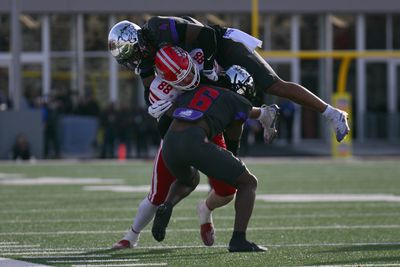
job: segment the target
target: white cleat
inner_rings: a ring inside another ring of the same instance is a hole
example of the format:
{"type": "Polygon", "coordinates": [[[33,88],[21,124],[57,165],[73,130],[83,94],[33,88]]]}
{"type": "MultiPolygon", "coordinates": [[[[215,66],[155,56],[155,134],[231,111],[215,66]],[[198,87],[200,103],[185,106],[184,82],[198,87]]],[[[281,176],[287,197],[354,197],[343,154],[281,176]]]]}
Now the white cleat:
{"type": "Polygon", "coordinates": [[[340,142],[347,136],[350,130],[348,123],[348,113],[344,111],[335,108],[335,111],[332,117],[327,119],[333,128],[336,138],[337,141],[340,142]]]}
{"type": "Polygon", "coordinates": [[[276,124],[279,116],[279,107],[275,104],[269,106],[265,105],[261,105],[261,114],[259,118],[258,119],[260,122],[264,130],[264,135],[263,133],[265,143],[270,144],[276,136],[278,132],[276,128],[276,124]]]}
{"type": "Polygon", "coordinates": [[[130,229],[121,240],[114,244],[113,243],[112,249],[124,249],[133,248],[137,246],[138,244],[140,234],[134,232],[130,229]]]}

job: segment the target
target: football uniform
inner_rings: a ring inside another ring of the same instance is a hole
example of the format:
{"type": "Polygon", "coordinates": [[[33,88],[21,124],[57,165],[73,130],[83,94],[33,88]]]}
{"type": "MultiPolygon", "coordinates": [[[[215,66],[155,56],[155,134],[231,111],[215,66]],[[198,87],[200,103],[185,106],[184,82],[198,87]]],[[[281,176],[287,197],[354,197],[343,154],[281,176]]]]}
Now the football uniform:
{"type": "Polygon", "coordinates": [[[245,121],[247,118],[252,108],[252,104],[245,98],[236,93],[224,88],[206,85],[200,85],[198,89],[186,93],[181,96],[176,103],[177,107],[173,114],[174,120],[187,121],[193,122],[188,127],[175,131],[173,127],[169,129],[165,135],[162,154],[164,160],[172,174],[182,183],[190,185],[194,173],[198,170],[215,179],[233,185],[238,177],[245,171],[245,167],[241,160],[233,156],[231,152],[221,149],[207,141],[217,135],[225,129],[235,120],[245,121]],[[208,127],[208,134],[200,125],[199,120],[205,121],[208,127]]]}
{"type": "Polygon", "coordinates": [[[186,40],[186,30],[189,23],[194,24],[191,20],[179,17],[168,17],[154,16],[142,27],[143,33],[143,39],[148,47],[140,66],[139,64],[141,78],[145,78],[154,74],[154,55],[159,48],[166,44],[170,44],[179,46],[187,51],[191,51],[193,48],[200,47],[204,51],[205,59],[206,69],[211,69],[214,59],[221,67],[226,68],[235,65],[241,66],[247,70],[254,79],[256,89],[260,98],[265,90],[273,85],[279,78],[270,65],[254,50],[256,46],[260,46],[260,43],[254,47],[249,47],[247,40],[253,37],[235,29],[226,28],[215,25],[210,26],[204,25],[203,30],[195,43],[188,44],[186,40]],[[236,32],[241,32],[240,38],[234,38],[236,32]]]}
{"type": "MultiPolygon", "coordinates": [[[[158,205],[164,202],[169,190],[170,185],[175,181],[175,177],[170,172],[166,166],[163,159],[162,154],[163,141],[162,140],[154,161],[151,187],[148,198],[152,204],[158,205]]],[[[153,104],[155,102],[159,100],[165,100],[174,101],[178,96],[182,94],[182,91],[178,90],[162,80],[160,76],[157,76],[152,82],[149,89],[149,102],[153,104]]],[[[227,184],[209,177],[210,184],[218,196],[228,196],[235,193],[236,189],[227,184]]],[[[193,60],[199,70],[203,70],[204,55],[201,49],[194,49],[189,53],[193,60]]],[[[218,146],[226,149],[226,146],[222,132],[215,135],[212,140],[218,146]]]]}

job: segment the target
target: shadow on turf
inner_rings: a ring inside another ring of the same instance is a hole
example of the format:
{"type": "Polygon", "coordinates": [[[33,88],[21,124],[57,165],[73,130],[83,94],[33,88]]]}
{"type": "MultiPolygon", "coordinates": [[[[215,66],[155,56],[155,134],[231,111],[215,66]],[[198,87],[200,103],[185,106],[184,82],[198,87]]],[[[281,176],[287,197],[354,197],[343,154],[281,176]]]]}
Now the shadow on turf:
{"type": "Polygon", "coordinates": [[[370,265],[375,263],[377,264],[388,263],[399,263],[400,259],[400,256],[391,256],[387,257],[381,256],[383,257],[372,257],[368,258],[364,257],[358,259],[344,260],[330,261],[316,262],[311,264],[314,265],[319,266],[326,265],[342,265],[361,264],[368,264],[370,265]]]}
{"type": "Polygon", "coordinates": [[[382,244],[376,245],[372,244],[368,245],[346,246],[338,247],[333,249],[320,251],[319,253],[331,253],[350,252],[371,251],[381,251],[396,250],[400,250],[400,243],[398,244],[382,244]]]}
{"type": "MultiPolygon", "coordinates": [[[[400,250],[400,244],[388,244],[376,245],[371,244],[371,245],[346,246],[333,249],[320,251],[315,253],[334,253],[355,252],[360,252],[385,251],[400,250]]],[[[396,263],[400,262],[400,256],[380,256],[376,257],[363,257],[358,259],[321,262],[313,263],[316,265],[328,264],[331,265],[354,264],[354,263],[363,264],[380,263],[384,262],[389,263],[396,262],[396,263]]]]}
{"type": "MultiPolygon", "coordinates": [[[[85,253],[81,253],[80,255],[88,255],[105,254],[109,253],[113,255],[113,257],[140,256],[146,257],[147,256],[153,257],[157,254],[167,254],[165,253],[171,254],[175,253],[180,252],[180,249],[156,248],[158,249],[122,249],[124,250],[112,249],[92,250],[85,253]]],[[[209,255],[216,254],[220,255],[222,253],[218,251],[212,251],[210,250],[209,252],[193,253],[186,255],[186,257],[195,257],[201,256],[205,254],[209,255]]],[[[180,254],[176,256],[183,257],[181,256],[185,257],[184,255],[180,254]]],[[[169,258],[175,256],[173,255],[168,255],[169,258]]]]}

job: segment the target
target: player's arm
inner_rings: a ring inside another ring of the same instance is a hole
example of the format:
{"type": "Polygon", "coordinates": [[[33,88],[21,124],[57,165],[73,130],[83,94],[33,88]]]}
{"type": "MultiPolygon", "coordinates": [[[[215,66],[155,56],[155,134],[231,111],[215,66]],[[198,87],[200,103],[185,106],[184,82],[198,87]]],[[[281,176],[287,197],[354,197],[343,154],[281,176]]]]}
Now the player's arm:
{"type": "MultiPolygon", "coordinates": [[[[195,23],[177,23],[177,30],[181,37],[181,42],[189,46],[194,47],[201,48],[204,54],[204,68],[203,73],[212,72],[216,75],[214,68],[214,60],[217,48],[217,44],[216,33],[214,29],[208,26],[202,25],[195,23]]],[[[217,80],[218,78],[217,76],[216,79],[210,79],[213,80],[217,80]]]]}

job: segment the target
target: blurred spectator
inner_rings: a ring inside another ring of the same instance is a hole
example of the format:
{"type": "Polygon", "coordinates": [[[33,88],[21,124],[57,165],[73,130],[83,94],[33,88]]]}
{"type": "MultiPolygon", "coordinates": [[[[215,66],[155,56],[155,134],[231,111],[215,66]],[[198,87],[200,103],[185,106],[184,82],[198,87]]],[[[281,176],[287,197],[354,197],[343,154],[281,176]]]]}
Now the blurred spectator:
{"type": "Polygon", "coordinates": [[[132,125],[133,127],[133,116],[129,108],[126,104],[121,104],[121,108],[118,112],[117,122],[118,130],[118,138],[119,144],[124,144],[126,148],[126,153],[128,157],[130,157],[131,151],[133,132],[132,125]]]}
{"type": "Polygon", "coordinates": [[[4,90],[0,89],[0,112],[8,110],[12,108],[11,101],[7,95],[6,94],[4,90]]]}
{"type": "Polygon", "coordinates": [[[26,138],[23,134],[18,134],[16,138],[16,140],[13,146],[12,151],[13,155],[12,156],[13,160],[29,160],[31,157],[30,146],[26,138]]]}
{"type": "Polygon", "coordinates": [[[100,108],[98,103],[96,99],[93,95],[92,93],[87,93],[85,98],[81,98],[79,101],[76,113],[80,115],[87,116],[99,116],[100,112],[100,108]]]}
{"type": "Polygon", "coordinates": [[[114,158],[115,141],[117,133],[117,114],[113,103],[109,103],[105,110],[101,113],[100,118],[100,125],[103,132],[103,137],[101,149],[101,158],[114,158]]]}
{"type": "Polygon", "coordinates": [[[280,108],[279,129],[279,135],[283,138],[285,138],[288,144],[291,144],[292,140],[293,124],[294,121],[295,107],[294,103],[289,100],[285,99],[282,98],[279,104],[280,108]]]}
{"type": "Polygon", "coordinates": [[[141,108],[139,107],[134,109],[133,116],[133,124],[134,134],[136,149],[136,157],[139,158],[147,158],[148,156],[148,148],[151,135],[150,134],[149,123],[150,117],[147,112],[147,109],[141,108]]]}
{"type": "Polygon", "coordinates": [[[42,110],[42,114],[44,125],[44,158],[60,158],[60,146],[59,125],[60,117],[59,106],[60,106],[59,102],[52,93],[48,98],[48,99],[43,102],[42,110]]]}

